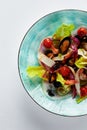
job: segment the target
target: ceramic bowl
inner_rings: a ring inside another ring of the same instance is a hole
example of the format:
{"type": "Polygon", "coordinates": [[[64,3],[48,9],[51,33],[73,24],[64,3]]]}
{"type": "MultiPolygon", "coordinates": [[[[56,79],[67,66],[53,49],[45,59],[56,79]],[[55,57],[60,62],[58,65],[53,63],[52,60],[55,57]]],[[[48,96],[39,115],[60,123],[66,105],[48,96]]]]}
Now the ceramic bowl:
{"type": "Polygon", "coordinates": [[[82,102],[78,104],[76,103],[75,99],[72,99],[71,95],[65,96],[60,98],[56,98],[56,99],[51,98],[44,93],[42,86],[42,80],[40,79],[33,79],[33,81],[27,76],[26,69],[29,66],[35,66],[39,64],[38,62],[37,55],[39,46],[41,41],[46,37],[51,36],[60,25],[64,23],[65,24],[74,24],[77,29],[80,26],[87,26],[87,12],[79,10],[76,10],[70,9],[68,10],[62,10],[50,13],[45,16],[41,18],[37,21],[32,26],[27,32],[24,37],[22,41],[19,49],[18,60],[18,64],[19,74],[24,87],[27,92],[34,101],[40,106],[46,110],[52,113],[64,116],[81,116],[87,114],[87,100],[85,100],[82,102]]]}

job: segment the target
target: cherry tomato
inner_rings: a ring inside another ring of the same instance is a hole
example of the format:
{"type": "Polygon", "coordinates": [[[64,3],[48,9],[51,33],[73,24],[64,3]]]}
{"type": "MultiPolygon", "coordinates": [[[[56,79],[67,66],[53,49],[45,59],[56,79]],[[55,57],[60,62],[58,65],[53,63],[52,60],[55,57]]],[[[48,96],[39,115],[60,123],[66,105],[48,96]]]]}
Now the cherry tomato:
{"type": "Polygon", "coordinates": [[[78,29],[77,34],[81,37],[85,36],[87,33],[87,28],[83,27],[82,27],[78,29]]]}
{"type": "Polygon", "coordinates": [[[87,96],[87,84],[86,86],[82,86],[80,89],[81,95],[81,97],[83,97],[87,96]]]}
{"type": "Polygon", "coordinates": [[[51,48],[52,43],[53,43],[51,38],[47,38],[43,40],[43,45],[47,48],[51,48]]]}
{"type": "Polygon", "coordinates": [[[66,66],[62,66],[61,68],[60,66],[59,73],[64,77],[70,76],[69,75],[71,70],[66,66]]]}

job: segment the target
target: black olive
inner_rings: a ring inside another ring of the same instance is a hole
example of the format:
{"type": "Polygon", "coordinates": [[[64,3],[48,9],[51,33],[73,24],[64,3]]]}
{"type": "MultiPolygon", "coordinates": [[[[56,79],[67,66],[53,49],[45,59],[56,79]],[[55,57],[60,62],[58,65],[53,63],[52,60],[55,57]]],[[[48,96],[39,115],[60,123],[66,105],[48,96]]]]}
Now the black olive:
{"type": "Polygon", "coordinates": [[[67,51],[71,43],[70,37],[66,37],[60,42],[59,47],[59,49],[62,54],[65,54],[67,51]]]}
{"type": "Polygon", "coordinates": [[[47,90],[49,96],[55,96],[52,90],[50,89],[47,90]]]}
{"type": "Polygon", "coordinates": [[[58,81],[54,81],[53,84],[55,88],[58,88],[59,87],[63,85],[58,81]]]}

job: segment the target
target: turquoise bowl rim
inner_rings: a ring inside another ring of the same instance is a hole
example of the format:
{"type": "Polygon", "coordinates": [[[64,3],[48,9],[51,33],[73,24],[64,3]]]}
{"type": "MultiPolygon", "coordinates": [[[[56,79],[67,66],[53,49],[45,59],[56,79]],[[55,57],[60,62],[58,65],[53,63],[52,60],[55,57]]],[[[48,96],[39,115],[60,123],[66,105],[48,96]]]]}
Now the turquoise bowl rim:
{"type": "Polygon", "coordinates": [[[41,107],[39,108],[41,108],[52,114],[61,116],[66,117],[79,117],[86,116],[87,114],[77,115],[72,115],[74,116],[69,115],[65,115],[56,113],[49,110],[48,110],[42,106],[37,102],[33,99],[33,98],[29,93],[25,87],[25,85],[23,83],[21,76],[19,64],[19,59],[21,47],[24,40],[27,34],[36,23],[37,23],[42,19],[50,15],[58,12],[67,11],[78,11],[82,12],[87,13],[87,11],[78,9],[64,9],[60,10],[54,11],[45,15],[40,18],[35,22],[31,25],[31,26],[27,31],[24,36],[19,47],[18,53],[18,57],[17,61],[18,65],[18,71],[21,82],[23,87],[27,93],[35,103],[39,106],[41,107]]]}

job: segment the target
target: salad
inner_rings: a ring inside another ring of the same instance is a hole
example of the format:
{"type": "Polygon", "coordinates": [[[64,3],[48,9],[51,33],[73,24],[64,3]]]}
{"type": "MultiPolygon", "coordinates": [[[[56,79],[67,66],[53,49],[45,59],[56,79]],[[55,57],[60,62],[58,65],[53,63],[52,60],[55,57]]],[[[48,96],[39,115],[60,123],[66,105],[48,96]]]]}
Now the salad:
{"type": "Polygon", "coordinates": [[[83,26],[80,27],[76,29],[74,25],[75,24],[62,24],[54,33],[52,36],[45,38],[41,41],[38,51],[38,58],[39,66],[28,66],[27,69],[27,73],[30,78],[37,77],[41,78],[44,83],[48,84],[49,88],[47,91],[48,95],[52,97],[56,95],[57,96],[64,96],[68,94],[71,94],[72,98],[76,98],[76,102],[79,103],[85,99],[87,98],[87,28],[83,26]]]}

